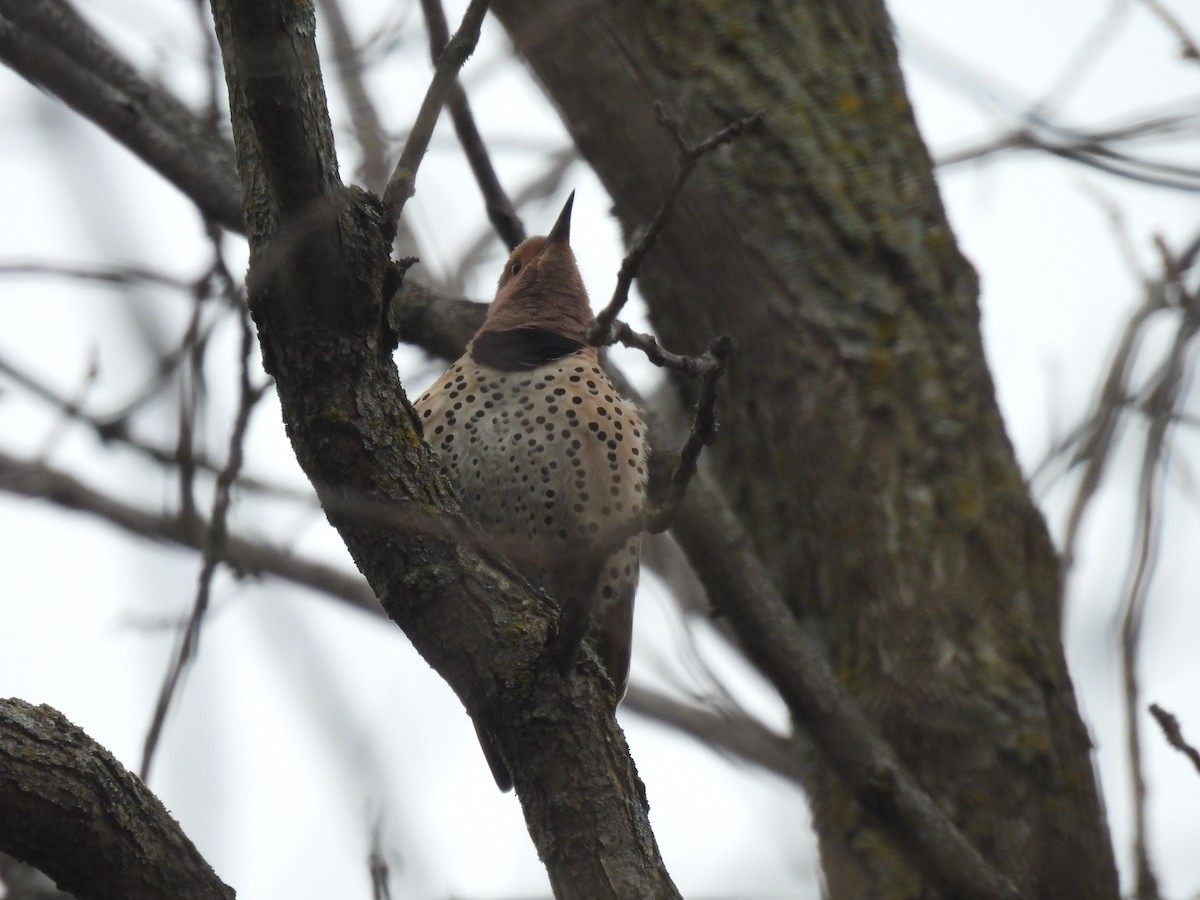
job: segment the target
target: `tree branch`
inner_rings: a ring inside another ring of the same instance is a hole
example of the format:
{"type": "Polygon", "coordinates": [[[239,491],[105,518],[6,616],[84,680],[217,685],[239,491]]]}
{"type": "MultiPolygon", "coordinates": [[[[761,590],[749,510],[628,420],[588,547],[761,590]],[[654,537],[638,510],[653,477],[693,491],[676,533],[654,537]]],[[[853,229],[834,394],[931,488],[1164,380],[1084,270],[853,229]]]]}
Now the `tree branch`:
{"type": "MultiPolygon", "coordinates": [[[[732,339],[726,336],[715,339],[707,353],[698,359],[682,358],[679,365],[670,367],[693,373],[702,379],[691,428],[664,496],[659,499],[658,507],[647,522],[646,530],[652,533],[659,533],[667,529],[677,516],[688,486],[697,472],[699,458],[703,448],[712,444],[716,438],[717,426],[715,409],[720,381],[734,348],[732,339]]],[[[622,323],[617,323],[625,332],[630,330],[622,323]]],[[[651,362],[655,362],[655,355],[650,355],[651,362]]]]}
{"type": "MultiPolygon", "coordinates": [[[[180,463],[178,449],[155,444],[137,437],[131,431],[126,416],[106,416],[86,411],[76,400],[63,396],[0,357],[0,375],[6,375],[59,413],[62,418],[86,426],[102,444],[118,444],[151,461],[165,467],[177,467],[180,463]]],[[[251,476],[239,475],[237,482],[238,488],[315,507],[315,496],[309,491],[299,490],[251,476]]],[[[195,469],[214,475],[219,473],[221,466],[205,452],[193,449],[191,462],[195,469]]]]}
{"type": "Polygon", "coordinates": [[[799,786],[803,784],[804,772],[794,743],[787,738],[777,734],[750,716],[721,710],[714,711],[680,701],[660,692],[634,683],[622,704],[623,708],[657,723],[669,726],[692,738],[715,752],[758,766],[799,786]]]}
{"type": "MultiPolygon", "coordinates": [[[[86,513],[126,531],[152,540],[170,543],[202,552],[208,527],[203,520],[188,522],[170,514],[152,514],[95,491],[73,477],[38,463],[21,461],[0,451],[0,490],[27,497],[44,500],[63,508],[86,513]]],[[[322,592],[359,610],[376,614],[380,612],[379,602],[360,576],[347,574],[336,569],[299,558],[286,551],[230,535],[225,541],[225,560],[239,576],[271,575],[301,586],[322,592]]]]}
{"type": "Polygon", "coordinates": [[[362,76],[362,58],[355,46],[339,0],[321,0],[320,9],[331,33],[334,50],[334,61],[350,113],[353,132],[362,154],[361,170],[365,185],[369,190],[378,191],[384,186],[388,175],[386,157],[389,142],[362,76]]]}
{"type": "Polygon", "coordinates": [[[183,900],[232,900],[235,893],[218,879],[158,799],[108,752],[52,708],[10,699],[0,701],[0,848],[42,870],[79,900],[160,900],[167,897],[183,900]]]}
{"type": "Polygon", "coordinates": [[[406,279],[389,305],[389,322],[402,341],[418,346],[428,354],[448,360],[456,359],[462,353],[470,339],[485,319],[488,304],[470,300],[464,297],[448,297],[412,279],[406,279]]]}
{"type": "Polygon", "coordinates": [[[1176,37],[1180,44],[1180,54],[1182,58],[1194,61],[1200,61],[1200,45],[1189,33],[1177,17],[1173,14],[1158,0],[1145,0],[1146,5],[1176,37]]]}
{"type": "Polygon", "coordinates": [[[609,304],[598,314],[588,330],[589,340],[600,346],[605,346],[615,341],[614,323],[628,300],[629,291],[645,257],[671,219],[677,202],[696,165],[706,154],[762,124],[765,115],[760,111],[734,121],[700,141],[690,143],[683,135],[681,125],[669,115],[660,103],[656,109],[659,121],[669,132],[675,144],[678,155],[678,168],[674,180],[650,225],[643,229],[623,260],[618,273],[617,284],[609,304]]]}
{"type": "Polygon", "coordinates": [[[153,718],[145,740],[139,776],[147,780],[169,708],[184,670],[198,651],[201,626],[208,609],[212,581],[217,565],[226,557],[228,540],[228,513],[232,500],[232,486],[242,465],[244,440],[251,413],[263,395],[266,385],[252,387],[250,380],[250,357],[253,347],[253,336],[246,312],[240,309],[242,332],[239,406],[233,425],[226,464],[217,477],[210,525],[207,529],[202,555],[203,560],[192,611],[180,640],[175,657],[161,687],[153,718]]]}
{"type": "Polygon", "coordinates": [[[710,480],[702,476],[694,480],[673,530],[710,592],[716,612],[727,619],[748,655],[776,686],[795,717],[806,726],[828,762],[858,800],[935,885],[949,897],[1014,900],[1022,896],[1012,883],[990,866],[917,783],[887,743],[876,732],[838,682],[827,661],[820,641],[799,624],[752,550],[749,536],[710,480]]]}
{"type": "MultiPolygon", "coordinates": [[[[525,228],[499,181],[472,113],[466,93],[460,81],[455,79],[450,88],[448,106],[457,136],[483,196],[489,220],[510,251],[526,238],[525,228]]],[[[447,22],[441,0],[420,0],[427,26],[431,56],[435,65],[450,42],[447,22]]]]}
{"type": "Polygon", "coordinates": [[[43,87],[130,149],[197,204],[203,214],[235,232],[243,230],[241,204],[231,147],[203,125],[197,116],[167,92],[146,82],[63,0],[0,0],[0,59],[30,82],[43,87]]]}
{"type": "Polygon", "coordinates": [[[398,163],[389,180],[383,196],[384,205],[392,222],[398,221],[407,200],[414,194],[417,171],[426,152],[442,108],[456,83],[458,71],[473,51],[478,40],[483,19],[487,12],[488,0],[471,0],[458,31],[441,52],[431,81],[398,163]]]}
{"type": "Polygon", "coordinates": [[[559,897],[676,896],[649,827],[645,798],[611,709],[611,699],[597,661],[588,654],[565,678],[547,661],[546,642],[556,617],[549,601],[477,558],[451,528],[429,528],[422,515],[377,518],[355,513],[365,507],[423,510],[457,522],[462,515],[427,446],[422,444],[380,329],[396,208],[339,184],[308,8],[282,0],[213,0],[247,198],[251,250],[250,305],[263,344],[264,366],[274,377],[293,448],[339,533],[387,611],[489,734],[513,776],[530,831],[559,897]]]}

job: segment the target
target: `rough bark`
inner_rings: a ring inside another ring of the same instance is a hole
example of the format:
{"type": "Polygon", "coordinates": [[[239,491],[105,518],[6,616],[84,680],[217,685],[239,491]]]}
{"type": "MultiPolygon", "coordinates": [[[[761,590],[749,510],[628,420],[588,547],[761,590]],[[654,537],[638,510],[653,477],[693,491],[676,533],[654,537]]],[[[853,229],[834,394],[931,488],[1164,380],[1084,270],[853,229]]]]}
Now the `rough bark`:
{"type": "MultiPolygon", "coordinates": [[[[716,333],[734,334],[742,351],[729,374],[714,472],[793,615],[821,630],[837,676],[917,778],[981,852],[1031,897],[1115,897],[1118,884],[1083,727],[1064,660],[1059,629],[1061,582],[1057,556],[1021,477],[998,411],[980,340],[975,274],[955,246],[906,97],[886,16],[879,2],[785,4],[555,3],[544,0],[499,0],[493,6],[608,189],[627,230],[649,221],[674,171],[674,149],[652,113],[659,100],[697,137],[759,108],[767,115],[763,134],[737,142],[703,163],[640,282],[658,332],[675,348],[699,349],[716,333]]],[[[829,889],[833,898],[929,896],[929,884],[875,827],[819,754],[812,755],[807,776],[829,889]]]]}
{"type": "Polygon", "coordinates": [[[393,229],[377,198],[341,186],[313,39],[312,9],[286,0],[214,0],[213,7],[225,65],[251,252],[249,296],[266,367],[276,380],[284,419],[295,453],[352,556],[387,611],[493,737],[511,772],[532,835],[558,897],[677,897],[647,822],[647,804],[594,658],[585,658],[568,674],[549,664],[546,646],[555,625],[550,602],[474,554],[469,532],[417,429],[397,376],[383,322],[383,301],[391,286],[390,248],[393,229]]]}
{"type": "Polygon", "coordinates": [[[228,900],[235,895],[216,876],[156,797],[103,748],[52,708],[12,699],[0,701],[0,849],[39,869],[79,900],[158,900],[168,897],[184,900],[228,900]]]}

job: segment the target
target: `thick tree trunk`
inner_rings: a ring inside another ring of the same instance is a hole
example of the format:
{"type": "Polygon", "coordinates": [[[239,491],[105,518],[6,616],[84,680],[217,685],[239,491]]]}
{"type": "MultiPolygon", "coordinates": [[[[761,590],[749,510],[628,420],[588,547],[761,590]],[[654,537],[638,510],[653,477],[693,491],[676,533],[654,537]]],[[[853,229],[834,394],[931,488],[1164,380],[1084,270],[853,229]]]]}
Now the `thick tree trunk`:
{"type": "MultiPolygon", "coordinates": [[[[1117,897],[1117,878],[1091,765],[1089,740],[1079,716],[1061,647],[1059,561],[1017,466],[997,408],[979,334],[976,278],[954,243],[904,90],[886,15],[877,2],[788,4],[556,3],[545,0],[499,0],[493,5],[616,202],[617,215],[630,230],[649,221],[675,170],[674,145],[653,115],[657,100],[696,138],[756,109],[765,111],[766,127],[704,161],[639,282],[660,335],[676,349],[699,349],[716,333],[734,334],[741,349],[729,376],[713,470],[794,615],[821,629],[837,676],[918,779],[981,852],[1031,897],[1117,897]]],[[[829,888],[834,898],[928,896],[923,879],[877,830],[817,753],[806,774],[829,888]]]]}

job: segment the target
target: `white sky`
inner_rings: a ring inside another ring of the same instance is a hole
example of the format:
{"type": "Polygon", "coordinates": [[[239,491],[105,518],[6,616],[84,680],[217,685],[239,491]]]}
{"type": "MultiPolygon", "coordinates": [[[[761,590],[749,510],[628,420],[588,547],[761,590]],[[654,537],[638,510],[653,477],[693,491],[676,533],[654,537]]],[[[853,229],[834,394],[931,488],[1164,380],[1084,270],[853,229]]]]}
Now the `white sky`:
{"type": "MultiPolygon", "coordinates": [[[[514,798],[495,792],[467,719],[453,696],[393,628],[274,583],[237,585],[221,574],[199,654],[167,726],[151,784],[217,870],[246,899],[370,897],[365,860],[370,822],[380,818],[393,869],[396,897],[514,897],[548,891],[514,798]]],[[[1018,155],[942,173],[943,194],[959,239],[982,275],[984,334],[1009,432],[1027,469],[1086,408],[1122,320],[1139,295],[1097,196],[1119,205],[1143,266],[1154,271],[1153,233],[1178,248],[1196,226],[1195,197],[1133,185],[1040,156],[1018,155]]],[[[131,539],[87,520],[0,493],[0,694],[52,704],[134,768],[174,636],[162,626],[191,607],[198,558],[131,539]]],[[[936,155],[971,144],[1050,92],[1095,27],[1115,12],[1121,33],[1084,77],[1050,108],[1066,124],[1107,124],[1137,110],[1200,102],[1200,65],[1179,62],[1176,43],[1143,4],[1090,2],[965,4],[941,0],[892,2],[920,124],[936,155]]],[[[6,261],[137,262],[193,278],[208,261],[201,227],[186,201],[122,149],[5,70],[0,70],[0,264],[6,261]]],[[[817,897],[816,864],[801,794],[773,777],[728,762],[628,713],[622,719],[651,801],[653,822],[669,868],[686,896],[817,897]]],[[[0,277],[0,357],[73,395],[94,359],[100,371],[86,398],[97,411],[122,401],[148,376],[127,335],[143,327],[168,346],[181,334],[190,311],[184,298],[157,290],[114,291],[42,278],[0,277]]],[[[1130,830],[1113,621],[1127,561],[1136,457],[1131,448],[1088,517],[1069,599],[1069,656],[1094,737],[1119,861],[1127,871],[1130,830]]],[[[1194,741],[1200,743],[1197,547],[1194,440],[1176,456],[1177,488],[1166,518],[1168,538],[1146,620],[1143,695],[1175,712],[1194,741]]],[[[566,135],[521,69],[508,64],[498,28],[492,22],[464,77],[504,182],[512,187],[540,174],[566,135]]],[[[49,462],[151,510],[174,507],[177,489],[124,453],[106,451],[78,429],[51,444],[55,421],[0,377],[0,448],[32,456],[52,447],[49,462]]],[[[1200,779],[1143,719],[1154,856],[1166,898],[1200,893],[1200,779]]],[[[444,275],[487,223],[446,129],[440,131],[409,209],[429,271],[444,275]]],[[[189,5],[95,0],[87,8],[126,51],[196,98],[200,89],[189,5]]],[[[595,297],[608,292],[622,251],[595,177],[577,165],[567,179],[578,192],[574,227],[585,277],[595,297]]],[[[661,684],[680,680],[675,618],[653,578],[639,598],[634,678],[661,684]]],[[[266,522],[234,513],[234,527],[345,565],[345,552],[320,518],[281,507],[266,522]]],[[[302,486],[271,401],[254,418],[247,472],[302,486]]],[[[210,448],[223,449],[234,400],[234,328],[219,328],[207,376],[216,410],[206,425],[210,448]]],[[[371,84],[395,128],[402,128],[417,103],[394,86],[425,77],[423,34],[411,27],[420,62],[388,61],[371,84]]],[[[769,717],[779,705],[727,659],[715,665],[769,717]]],[[[1070,495],[1060,488],[1042,499],[1053,531],[1060,536],[1070,495]]],[[[475,297],[488,294],[502,250],[496,241],[494,259],[466,281],[475,297]]],[[[404,352],[399,357],[415,389],[438,373],[404,352]]],[[[1200,36],[1200,10],[1177,0],[1172,11],[1200,36]]],[[[524,213],[534,229],[552,220],[559,199],[524,213]]],[[[378,22],[378,4],[356,7],[360,32],[378,22]]],[[[170,443],[174,425],[165,420],[146,434],[170,443]]],[[[388,15],[420,21],[415,4],[400,4],[388,15]]],[[[351,176],[356,160],[343,148],[342,165],[351,176]]]]}

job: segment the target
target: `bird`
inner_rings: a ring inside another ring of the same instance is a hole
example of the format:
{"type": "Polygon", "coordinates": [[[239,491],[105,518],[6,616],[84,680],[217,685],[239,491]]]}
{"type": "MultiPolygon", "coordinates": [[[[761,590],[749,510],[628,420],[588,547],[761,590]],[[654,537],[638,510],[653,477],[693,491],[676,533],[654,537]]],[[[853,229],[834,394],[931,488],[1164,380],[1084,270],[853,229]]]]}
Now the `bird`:
{"type": "MultiPolygon", "coordinates": [[[[642,411],[618,393],[586,335],[593,313],[570,241],[573,191],[547,235],[526,238],[507,258],[485,319],[461,356],[414,404],[424,435],[487,549],[499,552],[533,586],[542,590],[564,610],[581,610],[590,620],[590,638],[613,686],[614,709],[627,689],[631,653],[634,595],[638,584],[641,540],[637,524],[646,507],[649,447],[642,411]]],[[[509,771],[485,731],[475,726],[495,780],[503,792],[513,787],[509,771]]]]}

